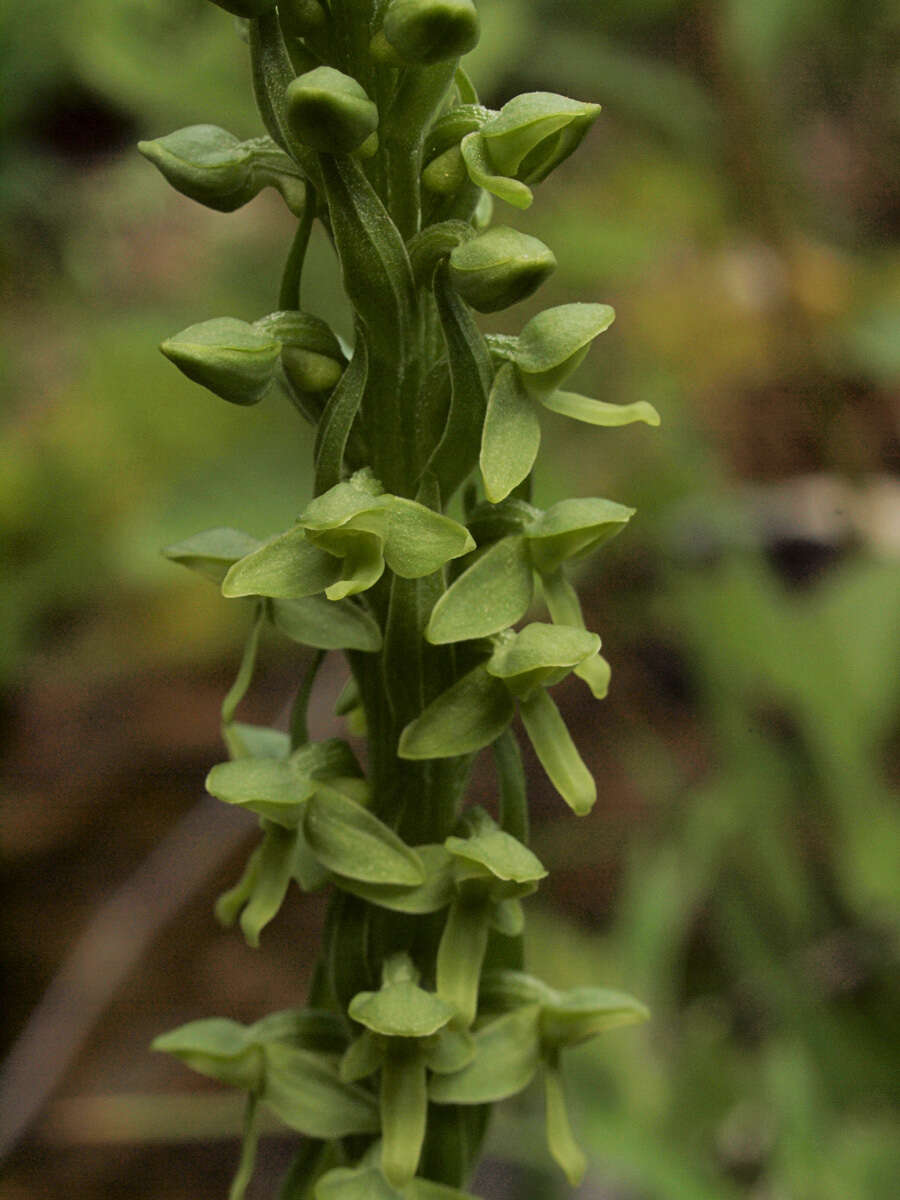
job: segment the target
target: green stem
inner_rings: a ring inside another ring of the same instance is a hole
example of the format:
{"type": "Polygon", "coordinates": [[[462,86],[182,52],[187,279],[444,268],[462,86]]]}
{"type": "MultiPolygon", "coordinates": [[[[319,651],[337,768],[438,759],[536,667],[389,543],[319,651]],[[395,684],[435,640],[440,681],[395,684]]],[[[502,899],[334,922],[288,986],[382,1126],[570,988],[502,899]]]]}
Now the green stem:
{"type": "Polygon", "coordinates": [[[253,624],[247,639],[238,673],[222,704],[221,713],[222,724],[225,729],[232,724],[238,706],[249,688],[255,668],[261,631],[265,621],[265,604],[258,600],[253,624]]]}
{"type": "Polygon", "coordinates": [[[285,266],[280,286],[278,306],[281,311],[299,310],[301,306],[301,283],[304,264],[316,211],[316,191],[307,184],[305,207],[297,228],[285,266]]]}
{"type": "Polygon", "coordinates": [[[512,731],[507,729],[493,745],[493,750],[500,789],[500,824],[502,829],[527,846],[529,839],[529,816],[527,798],[526,780],[518,744],[512,731]]]}
{"type": "Polygon", "coordinates": [[[292,707],[290,722],[290,742],[292,751],[309,743],[308,716],[308,710],[311,693],[316,677],[325,657],[325,651],[319,650],[315,654],[304,674],[292,707]]]}
{"type": "Polygon", "coordinates": [[[249,1092],[245,1111],[242,1150],[238,1166],[230,1187],[228,1200],[242,1200],[252,1177],[255,1165],[259,1136],[259,1098],[255,1092],[249,1092]]]}

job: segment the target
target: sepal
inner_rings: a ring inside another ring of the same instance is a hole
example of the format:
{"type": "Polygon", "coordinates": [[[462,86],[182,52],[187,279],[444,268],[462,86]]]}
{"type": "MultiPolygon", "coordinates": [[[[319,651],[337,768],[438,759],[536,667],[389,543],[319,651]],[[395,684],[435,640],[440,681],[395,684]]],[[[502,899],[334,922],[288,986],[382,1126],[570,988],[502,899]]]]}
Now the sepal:
{"type": "Polygon", "coordinates": [[[491,160],[499,172],[532,183],[542,182],[552,170],[575,150],[600,112],[600,105],[580,102],[554,93],[534,92],[519,95],[507,102],[498,113],[481,128],[491,160]]]}
{"type": "Polygon", "coordinates": [[[430,1082],[429,1095],[434,1103],[468,1105],[490,1103],[506,1099],[524,1090],[535,1076],[540,1063],[539,1005],[531,1004],[496,1018],[480,1026],[474,1034],[475,1056],[470,1064],[454,1075],[434,1077],[430,1082]]]}
{"type": "Polygon", "coordinates": [[[549,687],[559,682],[574,668],[596,655],[600,647],[600,638],[586,630],[535,622],[526,626],[519,632],[506,631],[495,639],[496,647],[485,668],[490,676],[501,679],[514,695],[521,699],[531,696],[536,689],[549,687]]]}
{"type": "Polygon", "coordinates": [[[522,329],[515,347],[515,360],[527,389],[538,398],[548,395],[576,370],[587,353],[593,340],[608,328],[615,319],[614,309],[605,304],[571,303],[546,310],[531,318],[522,329]]]}

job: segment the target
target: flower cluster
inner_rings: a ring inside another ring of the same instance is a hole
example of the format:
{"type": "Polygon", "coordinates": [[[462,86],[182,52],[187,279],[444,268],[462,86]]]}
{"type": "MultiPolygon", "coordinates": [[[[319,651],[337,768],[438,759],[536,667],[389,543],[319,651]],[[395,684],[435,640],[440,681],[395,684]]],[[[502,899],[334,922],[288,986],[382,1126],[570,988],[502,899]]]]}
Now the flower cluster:
{"type": "Polygon", "coordinates": [[[230,1200],[240,1200],[252,1174],[261,1105],[306,1138],[280,1194],[322,1200],[465,1200],[491,1105],[544,1078],[549,1152],[575,1185],[586,1167],[569,1125],[559,1065],[564,1048],[647,1014],[631,997],[588,986],[563,993],[525,973],[522,904],[547,873],[528,845],[528,808],[515,724],[517,717],[554,788],[577,815],[591,811],[596,786],[549,692],[572,672],[602,699],[611,679],[598,634],[587,630],[569,570],[626,526],[634,511],[611,500],[575,497],[541,512],[530,500],[544,410],[599,427],[660,420],[648,402],[615,405],[562,389],[615,314],[605,303],[564,304],[533,315],[516,337],[484,333],[472,313],[494,314],[532,295],[556,268],[555,256],[541,241],[491,219],[495,202],[525,209],[539,184],[582,143],[600,108],[546,92],[518,95],[496,112],[483,107],[459,60],[479,39],[479,17],[470,0],[213,0],[239,20],[265,135],[246,142],[213,125],[197,125],[141,145],[142,152],[183,196],[226,213],[273,186],[298,222],[275,312],[253,319],[222,317],[193,325],[164,342],[162,351],[187,377],[230,403],[248,407],[280,393],[314,429],[315,495],[287,528],[264,540],[232,528],[207,529],[166,551],[254,613],[244,659],[221,712],[228,758],[208,773],[208,792],[257,816],[261,835],[238,882],[217,902],[217,916],[256,946],[291,886],[331,894],[322,948],[307,1005],[243,1026],[226,1019],[199,1020],[157,1039],[156,1047],[247,1095],[246,1139],[230,1200]],[[252,681],[259,639],[265,628],[313,650],[286,731],[240,723],[235,712],[252,681]],[[301,278],[311,230],[317,221],[334,247],[355,321],[349,344],[301,303],[301,278]],[[337,706],[352,733],[368,735],[365,756],[341,738],[311,742],[305,715],[322,657],[343,652],[351,675],[337,706]],[[492,748],[499,792],[493,813],[467,802],[465,781],[476,753],[492,748]],[[462,488],[462,509],[447,510],[462,488]]]}

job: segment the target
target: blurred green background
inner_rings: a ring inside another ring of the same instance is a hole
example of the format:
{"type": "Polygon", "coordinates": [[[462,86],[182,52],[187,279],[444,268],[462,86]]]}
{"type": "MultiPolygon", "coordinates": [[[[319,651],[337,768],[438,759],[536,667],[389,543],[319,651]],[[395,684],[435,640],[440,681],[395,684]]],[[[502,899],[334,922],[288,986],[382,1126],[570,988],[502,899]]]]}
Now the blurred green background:
{"type": "MultiPolygon", "coordinates": [[[[535,845],[552,878],[531,906],[531,967],[558,982],[621,986],[651,1004],[653,1021],[570,1055],[577,1124],[592,1163],[581,1197],[602,1200],[891,1200],[900,1180],[897,873],[900,862],[900,481],[897,476],[900,366],[900,9],[885,0],[480,0],[485,34],[470,66],[488,104],[526,89],[558,90],[605,105],[585,148],[542,187],[529,214],[498,213],[552,245],[561,267],[539,296],[490,324],[513,332],[538,308],[581,298],[613,303],[619,318],[585,363],[583,387],[608,400],[650,399],[664,415],[661,430],[587,431],[548,417],[538,500],[593,493],[635,505],[640,514],[582,579],[590,626],[600,631],[615,674],[611,697],[597,708],[563,687],[561,699],[600,786],[595,813],[576,826],[534,769],[535,845]]],[[[0,9],[0,539],[4,568],[0,711],[3,752],[3,1044],[9,1049],[89,920],[197,800],[218,748],[216,707],[236,668],[248,612],[161,559],[158,548],[209,525],[234,524],[260,536],[284,527],[309,496],[311,436],[276,395],[254,411],[230,409],[186,382],[154,349],[163,337],[211,315],[252,319],[272,309],[292,221],[269,193],[227,218],[174,195],[132,148],[138,138],[209,120],[244,136],[256,133],[242,46],[227,15],[202,0],[35,0],[0,9]]],[[[223,1196],[234,1155],[234,1110],[145,1048],[154,1033],[197,1015],[251,1019],[301,997],[321,921],[321,902],[296,895],[255,954],[213,925],[211,899],[238,871],[233,832],[209,828],[215,866],[118,986],[104,984],[133,918],[93,939],[82,967],[100,997],[97,1020],[68,1043],[76,1054],[0,1176],[3,1199],[223,1196]]],[[[490,1199],[564,1196],[543,1155],[538,1096],[499,1111],[478,1186],[490,1199]]],[[[275,721],[304,654],[271,644],[247,713],[275,721]]],[[[315,244],[309,307],[347,330],[333,260],[315,244]]],[[[290,1147],[270,1141],[255,1196],[271,1196],[290,1147]]],[[[52,1036],[39,1042],[30,1075],[50,1078],[62,1052],[52,1036]]],[[[326,677],[315,721],[327,728],[337,671],[326,677]]],[[[65,1030],[84,997],[70,994],[58,1023],[65,1030]]]]}

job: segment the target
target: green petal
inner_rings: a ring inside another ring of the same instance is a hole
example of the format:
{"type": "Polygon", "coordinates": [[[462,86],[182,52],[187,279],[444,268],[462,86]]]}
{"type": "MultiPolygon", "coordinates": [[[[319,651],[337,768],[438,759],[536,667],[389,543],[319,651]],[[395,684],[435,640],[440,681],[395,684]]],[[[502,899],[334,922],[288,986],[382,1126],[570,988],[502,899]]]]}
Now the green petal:
{"type": "Polygon", "coordinates": [[[467,1026],[472,1024],[476,1012],[480,972],[484,960],[492,918],[493,907],[490,901],[471,903],[458,899],[449,910],[437,953],[436,986],[439,994],[467,1026]]]}
{"type": "Polygon", "coordinates": [[[426,1061],[429,1070],[437,1074],[454,1074],[473,1061],[475,1050],[474,1040],[468,1030],[447,1026],[436,1035],[433,1045],[429,1046],[426,1052],[426,1061]]]}
{"type": "Polygon", "coordinates": [[[592,808],[596,800],[596,785],[574,744],[556,705],[543,689],[539,689],[530,696],[520,701],[520,713],[523,723],[537,755],[555,788],[578,816],[586,815],[592,808]]]}
{"type": "Polygon", "coordinates": [[[472,182],[515,207],[523,210],[528,208],[533,202],[533,194],[526,184],[497,172],[490,158],[485,141],[479,132],[474,132],[465,136],[460,143],[460,148],[467,171],[472,182]]]}
{"type": "Polygon", "coordinates": [[[479,666],[466,675],[429,705],[422,714],[403,729],[397,752],[401,758],[420,759],[452,757],[473,752],[491,743],[511,722],[514,710],[512,699],[505,684],[489,675],[483,666],[479,666]]]}
{"type": "Polygon", "coordinates": [[[547,871],[531,850],[495,825],[490,817],[484,814],[485,820],[481,827],[469,837],[448,837],[445,842],[446,849],[460,860],[481,866],[497,879],[519,883],[532,882],[546,877],[547,871]]]}
{"type": "Polygon", "coordinates": [[[394,1187],[401,1188],[410,1183],[417,1170],[425,1137],[427,1117],[428,1099],[424,1058],[420,1051],[390,1047],[382,1069],[380,1096],[382,1131],[381,1166],[386,1178],[394,1187]]]}
{"type": "Polygon", "coordinates": [[[628,404],[615,404],[593,399],[574,393],[557,390],[540,396],[541,403],[551,411],[594,426],[619,427],[638,422],[642,422],[654,427],[660,425],[660,415],[648,401],[639,401],[628,404]]]}
{"type": "Polygon", "coordinates": [[[519,898],[510,898],[503,901],[495,907],[492,917],[492,929],[507,937],[520,937],[524,930],[524,913],[519,898]]]}
{"type": "Polygon", "coordinates": [[[384,1042],[366,1028],[346,1049],[340,1063],[339,1070],[341,1079],[349,1083],[357,1082],[375,1073],[382,1065],[384,1058],[384,1042]]]}
{"type": "Polygon", "coordinates": [[[410,980],[384,986],[379,992],[361,992],[351,1001],[348,1011],[351,1018],[372,1031],[386,1037],[409,1038],[422,1038],[431,1036],[448,1024],[455,1014],[453,1007],[438,996],[426,991],[410,980]]]}
{"type": "Polygon", "coordinates": [[[564,1172],[571,1187],[578,1187],[583,1180],[587,1167],[587,1159],[574,1138],[569,1118],[561,1073],[556,1065],[547,1065],[545,1073],[547,1142],[551,1155],[564,1172]]]}
{"type": "Polygon", "coordinates": [[[533,573],[523,537],[507,537],[490,547],[467,568],[441,597],[433,609],[426,631],[426,639],[433,644],[445,644],[488,636],[512,625],[524,615],[531,603],[534,587],[533,573]]]}
{"type": "Polygon", "coordinates": [[[497,374],[490,392],[482,436],[479,462],[487,499],[493,503],[498,503],[507,497],[512,490],[528,476],[536,460],[541,438],[540,424],[533,400],[523,385],[518,372],[512,364],[505,364],[497,374]]]}
{"type": "Polygon", "coordinates": [[[544,92],[532,92],[518,95],[506,103],[501,110],[481,127],[490,159],[503,174],[526,176],[538,183],[559,162],[574,150],[600,111],[600,105],[582,103],[560,95],[544,92]],[[571,126],[577,135],[567,140],[563,148],[559,144],[559,133],[571,126]],[[535,167],[528,171],[533,158],[535,167]]]}
{"type": "Polygon", "coordinates": [[[276,824],[267,826],[262,844],[251,895],[240,916],[240,926],[248,945],[258,947],[261,930],[277,915],[284,900],[293,872],[293,863],[296,844],[296,831],[283,829],[276,824]]]}
{"type": "Polygon", "coordinates": [[[353,527],[363,529],[368,532],[383,533],[386,523],[384,489],[369,469],[364,469],[357,472],[348,480],[340,482],[312,500],[300,515],[299,522],[307,529],[314,533],[342,527],[354,522],[353,527]],[[366,518],[360,523],[356,523],[355,518],[366,518]]]}

